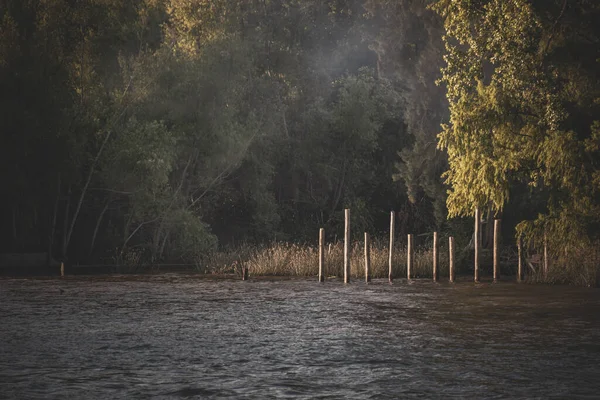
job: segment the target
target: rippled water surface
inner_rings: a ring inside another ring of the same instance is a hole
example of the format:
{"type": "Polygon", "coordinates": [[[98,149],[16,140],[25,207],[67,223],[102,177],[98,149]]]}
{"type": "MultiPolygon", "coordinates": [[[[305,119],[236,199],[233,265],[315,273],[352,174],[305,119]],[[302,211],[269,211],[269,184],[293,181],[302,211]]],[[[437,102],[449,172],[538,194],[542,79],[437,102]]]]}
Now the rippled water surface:
{"type": "Polygon", "coordinates": [[[0,398],[259,398],[548,398],[600,398],[600,291],[595,289],[538,286],[501,283],[496,285],[460,283],[454,285],[425,282],[388,284],[379,280],[370,285],[355,283],[345,286],[336,280],[320,284],[312,280],[247,281],[200,279],[196,276],[164,275],[52,279],[0,279],[0,398]]]}

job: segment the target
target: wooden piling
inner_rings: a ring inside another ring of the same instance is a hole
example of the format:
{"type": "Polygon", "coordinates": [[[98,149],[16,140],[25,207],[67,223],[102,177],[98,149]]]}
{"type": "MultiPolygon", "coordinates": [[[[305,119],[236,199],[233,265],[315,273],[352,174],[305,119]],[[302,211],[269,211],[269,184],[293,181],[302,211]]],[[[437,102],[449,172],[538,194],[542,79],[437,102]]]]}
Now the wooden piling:
{"type": "Polygon", "coordinates": [[[547,235],[548,234],[544,233],[544,255],[543,270],[544,280],[547,280],[548,276],[548,263],[549,265],[548,256],[548,248],[547,235]]]}
{"type": "Polygon", "coordinates": [[[408,234],[407,249],[407,280],[410,281],[411,279],[411,272],[413,265],[413,247],[414,245],[413,240],[413,236],[412,234],[408,234]]]}
{"type": "Polygon", "coordinates": [[[365,268],[365,282],[367,283],[371,282],[370,267],[370,249],[369,236],[367,232],[365,232],[364,235],[364,246],[365,268]]]}
{"type": "Polygon", "coordinates": [[[437,282],[439,278],[439,270],[438,266],[439,262],[439,255],[438,232],[433,232],[433,274],[432,272],[433,278],[433,282],[437,282]]]}
{"type": "Polygon", "coordinates": [[[522,239],[520,236],[517,241],[518,257],[518,263],[517,278],[517,282],[522,282],[523,276],[523,265],[522,244],[522,239]]]}
{"type": "Polygon", "coordinates": [[[324,232],[324,228],[320,228],[319,235],[319,269],[318,276],[319,282],[324,282],[324,243],[325,241],[324,236],[325,236],[324,232]]]}
{"type": "Polygon", "coordinates": [[[497,283],[499,276],[499,248],[500,226],[500,219],[495,219],[494,222],[493,250],[493,283],[497,283]]]}
{"type": "Polygon", "coordinates": [[[390,283],[392,283],[393,279],[393,273],[392,269],[393,261],[393,255],[394,239],[395,215],[394,211],[391,211],[390,218],[390,231],[389,254],[389,267],[388,278],[390,283]]]}
{"type": "Polygon", "coordinates": [[[596,280],[595,284],[596,288],[600,288],[600,265],[599,261],[600,259],[598,256],[598,249],[596,248],[594,254],[595,252],[595,256],[596,274],[596,280]]]}
{"type": "Polygon", "coordinates": [[[249,275],[249,271],[247,266],[242,264],[241,267],[242,276],[242,280],[244,281],[248,280],[249,275]]]}
{"type": "Polygon", "coordinates": [[[65,276],[65,273],[64,262],[61,262],[60,267],[60,276],[63,277],[65,276]]]}
{"type": "Polygon", "coordinates": [[[345,223],[344,246],[344,283],[349,283],[350,267],[350,209],[345,209],[345,223]]]}
{"type": "Polygon", "coordinates": [[[474,280],[476,283],[479,282],[479,252],[480,240],[479,236],[480,226],[480,213],[479,208],[476,207],[475,214],[474,249],[474,280]]]}
{"type": "Polygon", "coordinates": [[[455,252],[454,245],[454,237],[450,236],[449,239],[449,282],[453,284],[455,277],[454,262],[455,256],[454,250],[455,252]]]}

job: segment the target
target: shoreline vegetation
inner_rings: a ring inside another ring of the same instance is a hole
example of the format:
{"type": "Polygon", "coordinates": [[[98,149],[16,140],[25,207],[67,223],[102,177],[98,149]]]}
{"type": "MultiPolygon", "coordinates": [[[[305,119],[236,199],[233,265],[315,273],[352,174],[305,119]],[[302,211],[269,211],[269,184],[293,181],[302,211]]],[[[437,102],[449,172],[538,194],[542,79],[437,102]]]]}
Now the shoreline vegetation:
{"type": "MultiPolygon", "coordinates": [[[[318,278],[318,246],[314,245],[283,242],[274,242],[268,245],[259,246],[246,244],[216,252],[193,264],[149,264],[136,258],[125,264],[83,265],[66,265],[66,275],[147,274],[164,274],[172,272],[185,272],[208,277],[241,279],[243,268],[247,268],[251,279],[270,278],[278,279],[293,278],[318,278]]],[[[530,258],[525,259],[523,283],[546,284],[564,284],[588,287],[597,286],[597,249],[587,249],[589,253],[587,258],[588,262],[566,265],[550,262],[548,273],[544,276],[541,265],[529,264],[530,258]]],[[[389,241],[379,238],[371,241],[370,254],[370,274],[372,279],[387,279],[389,268],[389,241]]],[[[343,279],[344,245],[342,241],[325,245],[324,275],[326,280],[343,279]]],[[[427,243],[415,249],[411,280],[433,279],[433,249],[427,243]]],[[[516,282],[518,258],[516,247],[506,246],[500,250],[500,281],[516,282]]],[[[463,247],[456,252],[455,267],[456,279],[462,283],[473,279],[473,248],[463,247]]],[[[353,240],[350,255],[350,276],[353,281],[365,281],[364,258],[364,242],[353,240]]],[[[394,280],[406,281],[407,259],[406,244],[395,242],[392,269],[394,280]]],[[[26,269],[0,268],[0,276],[47,275],[59,275],[59,267],[40,267],[26,269]]],[[[482,283],[492,280],[492,250],[482,249],[480,255],[480,275],[482,283]]],[[[439,282],[447,282],[449,277],[449,261],[447,245],[439,248],[439,282]]],[[[587,259],[580,254],[578,260],[587,259]]]]}
{"type": "MultiPolygon", "coordinates": [[[[250,276],[281,276],[304,277],[318,277],[318,246],[305,245],[277,242],[261,248],[250,246],[241,246],[237,249],[218,253],[205,263],[197,265],[196,270],[214,274],[235,273],[241,277],[242,266],[248,267],[250,276]]],[[[564,284],[580,286],[597,286],[597,248],[587,249],[587,257],[576,257],[579,261],[587,258],[588,262],[564,264],[559,259],[549,263],[548,274],[544,276],[541,266],[532,263],[533,269],[525,259],[523,283],[564,284]]],[[[389,244],[384,238],[372,241],[370,252],[371,261],[370,272],[372,279],[388,278],[389,262],[389,244]]],[[[414,252],[414,262],[411,272],[412,279],[433,279],[433,248],[423,245],[416,248],[414,252]]],[[[343,279],[344,251],[343,241],[325,246],[325,263],[324,274],[326,278],[334,277],[343,279]]],[[[518,260],[517,248],[507,246],[500,249],[500,280],[516,281],[518,260]]],[[[461,248],[455,254],[455,275],[461,280],[473,276],[473,248],[461,248]]],[[[354,280],[365,280],[363,241],[354,241],[351,246],[350,265],[350,277],[354,280]]],[[[406,279],[407,259],[406,244],[396,243],[394,247],[393,274],[394,279],[406,279]]],[[[492,250],[482,249],[480,253],[480,276],[484,282],[492,279],[492,250]]],[[[447,281],[449,276],[449,259],[447,246],[441,246],[439,250],[439,282],[447,281]]]]}

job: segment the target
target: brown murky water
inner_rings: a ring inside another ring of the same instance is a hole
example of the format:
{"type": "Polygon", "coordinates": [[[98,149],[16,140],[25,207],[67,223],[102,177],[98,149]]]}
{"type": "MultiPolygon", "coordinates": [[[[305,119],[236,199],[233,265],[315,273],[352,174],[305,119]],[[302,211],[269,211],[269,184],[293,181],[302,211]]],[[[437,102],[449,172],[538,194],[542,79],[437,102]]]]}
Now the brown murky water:
{"type": "Polygon", "coordinates": [[[388,284],[380,280],[369,286],[357,282],[346,286],[337,281],[320,285],[313,280],[251,281],[210,280],[180,275],[54,279],[0,279],[0,398],[44,399],[49,398],[329,398],[600,398],[600,290],[501,283],[497,285],[407,283],[388,284]]]}

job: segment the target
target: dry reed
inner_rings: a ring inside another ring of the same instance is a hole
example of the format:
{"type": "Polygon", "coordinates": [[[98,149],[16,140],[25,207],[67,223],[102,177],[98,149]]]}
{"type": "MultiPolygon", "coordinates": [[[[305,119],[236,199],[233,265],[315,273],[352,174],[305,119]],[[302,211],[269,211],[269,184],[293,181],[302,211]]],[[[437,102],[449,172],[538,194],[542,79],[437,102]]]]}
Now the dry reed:
{"type": "Polygon", "coordinates": [[[534,266],[535,270],[527,264],[527,281],[531,283],[562,284],[570,284],[580,286],[598,286],[600,283],[600,243],[594,243],[586,246],[582,245],[576,248],[573,247],[564,249],[560,252],[549,250],[548,272],[546,277],[543,271],[543,258],[534,266]]]}
{"type": "MultiPolygon", "coordinates": [[[[243,265],[247,266],[251,275],[291,276],[306,277],[318,275],[318,246],[313,246],[277,242],[263,248],[253,248],[246,246],[240,250],[232,250],[214,255],[207,265],[208,272],[217,273],[235,273],[243,265]]],[[[388,274],[388,242],[383,240],[374,240],[371,246],[371,277],[376,278],[386,278],[388,274]]],[[[343,241],[325,246],[325,268],[324,273],[326,277],[343,277],[343,241]]],[[[414,278],[432,278],[432,261],[433,253],[431,248],[418,248],[415,252],[414,270],[412,274],[414,278]]],[[[351,245],[351,277],[355,279],[364,277],[364,243],[356,241],[351,245]]],[[[398,279],[406,277],[406,248],[398,243],[395,248],[393,263],[393,276],[398,279]]],[[[447,276],[448,270],[447,249],[440,248],[440,276],[447,276]]]]}

